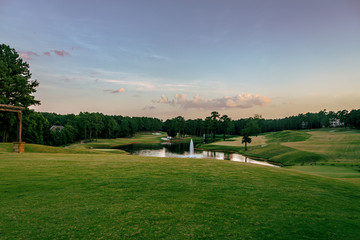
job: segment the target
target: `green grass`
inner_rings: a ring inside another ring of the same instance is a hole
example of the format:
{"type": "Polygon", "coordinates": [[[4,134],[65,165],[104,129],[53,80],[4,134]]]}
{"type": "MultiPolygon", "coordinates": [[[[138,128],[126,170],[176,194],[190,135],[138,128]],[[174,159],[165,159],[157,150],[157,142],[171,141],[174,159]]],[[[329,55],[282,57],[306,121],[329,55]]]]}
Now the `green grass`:
{"type": "Polygon", "coordinates": [[[154,135],[151,133],[139,133],[135,135],[136,136],[126,138],[104,139],[98,139],[94,141],[90,142],[85,142],[73,144],[68,147],[71,149],[87,149],[92,148],[105,149],[109,149],[118,146],[130,144],[135,143],[157,143],[161,142],[161,137],[166,137],[166,133],[162,133],[162,135],[154,135]]]}
{"type": "Polygon", "coordinates": [[[344,182],[329,178],[306,174],[292,170],[219,160],[155,158],[116,154],[97,154],[31,153],[18,154],[4,152],[0,157],[0,239],[337,239],[358,239],[360,232],[360,185],[344,182]]]}
{"type": "Polygon", "coordinates": [[[360,177],[359,170],[360,172],[360,167],[356,167],[350,166],[346,167],[330,166],[326,166],[313,165],[309,166],[294,166],[288,167],[291,169],[298,170],[319,175],[324,176],[335,178],[359,178],[360,181],[360,177]]]}
{"type": "MultiPolygon", "coordinates": [[[[85,149],[72,149],[60,147],[46,146],[47,145],[32,144],[26,143],[25,146],[25,152],[28,153],[55,153],[76,154],[99,154],[100,152],[93,151],[85,149]]],[[[13,143],[0,143],[0,154],[3,153],[12,153],[13,151],[13,143]]]]}
{"type": "Polygon", "coordinates": [[[304,141],[310,138],[311,136],[312,135],[302,130],[298,131],[285,130],[285,131],[270,133],[266,135],[266,136],[268,140],[267,142],[269,143],[273,143],[273,142],[277,143],[282,142],[293,142],[304,141]]]}
{"type": "Polygon", "coordinates": [[[248,155],[248,156],[267,160],[280,163],[286,166],[292,165],[320,163],[325,163],[329,165],[340,164],[360,164],[360,131],[346,129],[321,129],[319,130],[314,130],[286,131],[263,134],[266,138],[266,144],[259,143],[258,145],[249,145],[249,150],[245,152],[244,145],[236,141],[233,145],[229,141],[225,147],[223,142],[201,145],[201,149],[235,151],[248,155]]]}

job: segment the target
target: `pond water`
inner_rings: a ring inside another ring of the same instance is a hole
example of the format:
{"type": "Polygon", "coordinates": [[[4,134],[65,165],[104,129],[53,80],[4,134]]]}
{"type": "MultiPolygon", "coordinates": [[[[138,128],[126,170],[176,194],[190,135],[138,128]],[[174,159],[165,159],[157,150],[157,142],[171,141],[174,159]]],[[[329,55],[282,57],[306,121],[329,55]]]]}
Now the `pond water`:
{"type": "Polygon", "coordinates": [[[241,162],[245,162],[263,165],[270,166],[277,166],[264,161],[257,161],[244,156],[240,154],[226,152],[212,151],[194,150],[194,154],[190,156],[190,143],[165,143],[161,144],[133,144],[121,146],[117,147],[128,152],[132,155],[146,156],[157,157],[169,157],[184,158],[188,157],[195,158],[205,158],[223,160],[227,160],[241,162]]]}

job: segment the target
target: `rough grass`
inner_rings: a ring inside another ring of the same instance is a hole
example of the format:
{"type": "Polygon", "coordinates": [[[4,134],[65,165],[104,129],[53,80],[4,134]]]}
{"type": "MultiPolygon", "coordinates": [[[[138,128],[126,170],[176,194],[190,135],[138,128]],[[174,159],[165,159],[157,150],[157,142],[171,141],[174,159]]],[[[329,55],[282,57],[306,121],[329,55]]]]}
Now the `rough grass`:
{"type": "Polygon", "coordinates": [[[219,160],[155,158],[113,154],[73,154],[3,153],[0,158],[0,239],[358,239],[360,232],[360,189],[358,185],[322,177],[305,174],[291,170],[219,160]]]}

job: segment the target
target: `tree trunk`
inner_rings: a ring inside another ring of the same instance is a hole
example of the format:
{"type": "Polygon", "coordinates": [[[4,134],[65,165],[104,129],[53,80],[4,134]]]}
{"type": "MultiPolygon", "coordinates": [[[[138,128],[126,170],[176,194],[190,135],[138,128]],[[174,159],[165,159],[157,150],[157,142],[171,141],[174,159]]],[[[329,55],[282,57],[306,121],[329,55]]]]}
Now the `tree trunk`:
{"type": "Polygon", "coordinates": [[[247,142],[245,140],[245,151],[247,151],[247,142]]]}
{"type": "Polygon", "coordinates": [[[5,144],[6,140],[5,142],[6,138],[6,123],[4,124],[3,137],[3,141],[5,144]]]}

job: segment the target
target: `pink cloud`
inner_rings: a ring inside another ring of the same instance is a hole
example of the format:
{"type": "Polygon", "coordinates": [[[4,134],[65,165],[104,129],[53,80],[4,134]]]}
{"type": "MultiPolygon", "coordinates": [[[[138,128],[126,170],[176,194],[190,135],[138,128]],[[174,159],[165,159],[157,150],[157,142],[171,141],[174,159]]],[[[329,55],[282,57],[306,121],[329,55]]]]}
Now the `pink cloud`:
{"type": "Polygon", "coordinates": [[[162,103],[171,105],[175,106],[176,105],[180,106],[184,108],[212,109],[217,108],[250,108],[256,106],[265,106],[270,103],[270,99],[264,96],[261,96],[257,94],[242,93],[244,94],[238,94],[233,97],[226,96],[221,98],[213,99],[208,99],[202,98],[197,95],[192,99],[188,100],[186,94],[176,94],[172,100],[170,100],[164,95],[162,95],[160,100],[153,100],[154,103],[162,103]]]}
{"type": "Polygon", "coordinates": [[[53,51],[56,55],[64,57],[65,56],[71,56],[71,54],[70,53],[63,50],[59,51],[60,50],[51,50],[52,53],[53,51]]]}
{"type": "Polygon", "coordinates": [[[51,56],[51,53],[48,51],[44,52],[43,54],[47,56],[51,56]]]}
{"type": "Polygon", "coordinates": [[[112,94],[125,92],[125,89],[123,88],[119,88],[121,89],[113,90],[104,90],[104,92],[107,92],[112,93],[112,94]]]}
{"type": "Polygon", "coordinates": [[[30,56],[38,56],[40,55],[35,52],[31,51],[24,52],[20,51],[18,51],[20,57],[25,60],[32,60],[32,57],[30,56]]]}

